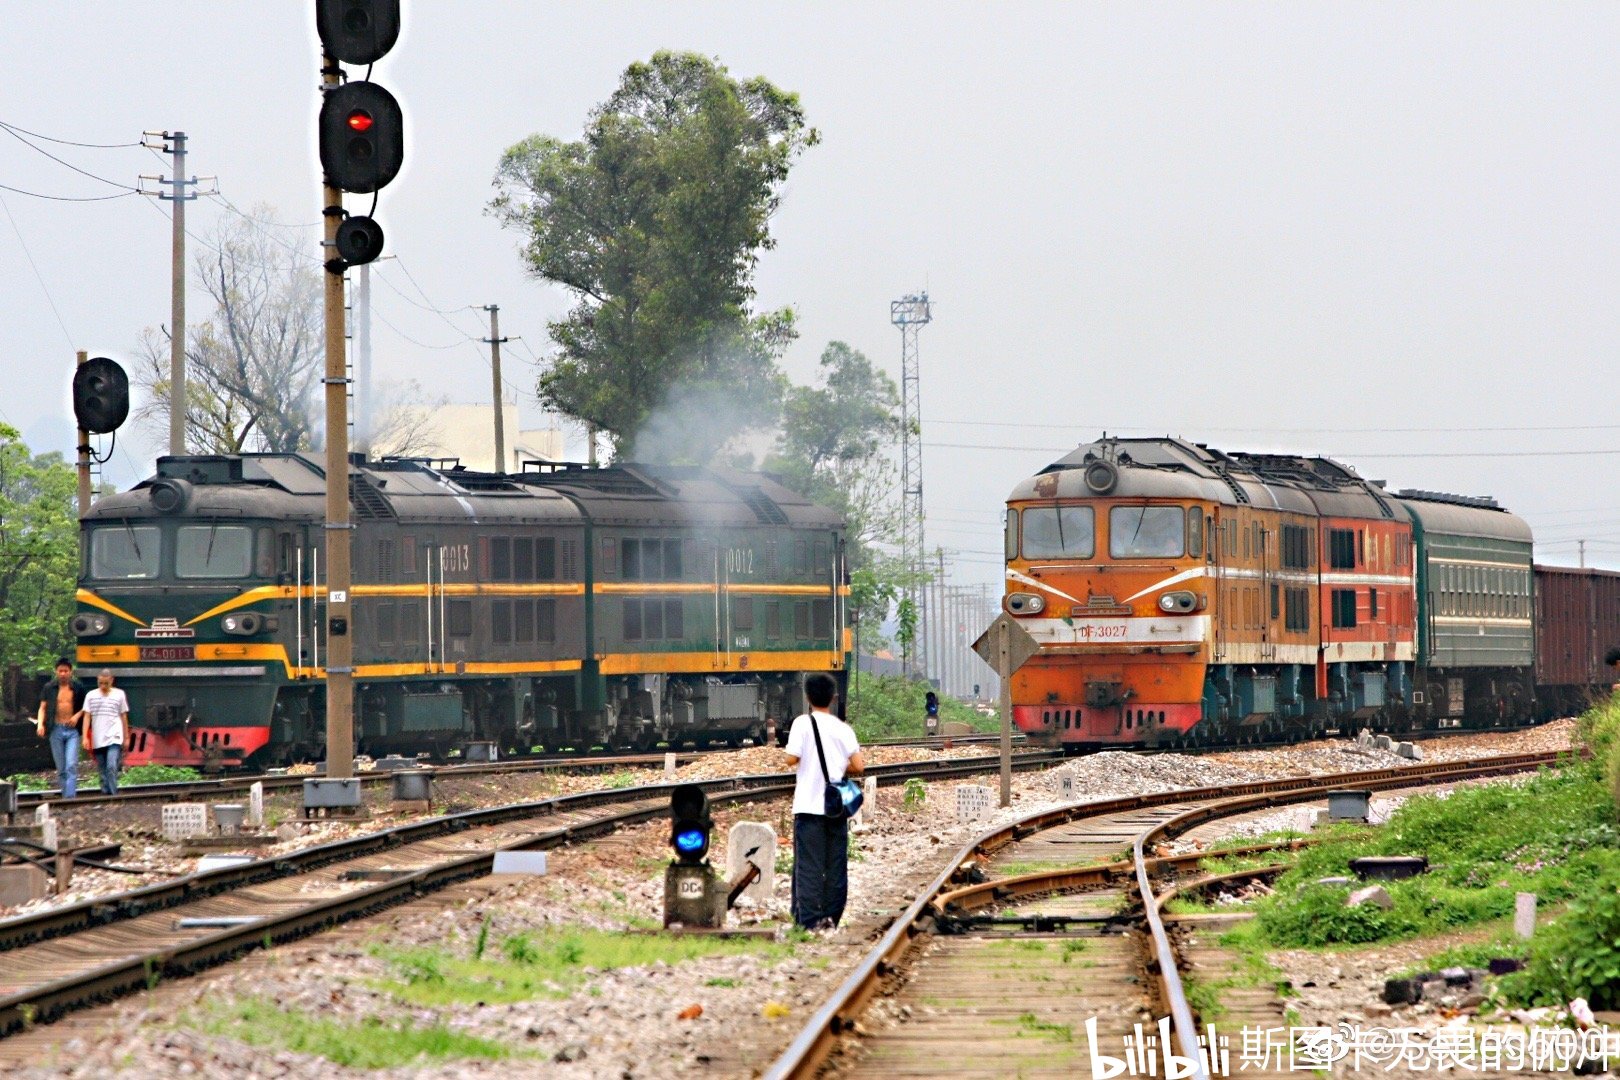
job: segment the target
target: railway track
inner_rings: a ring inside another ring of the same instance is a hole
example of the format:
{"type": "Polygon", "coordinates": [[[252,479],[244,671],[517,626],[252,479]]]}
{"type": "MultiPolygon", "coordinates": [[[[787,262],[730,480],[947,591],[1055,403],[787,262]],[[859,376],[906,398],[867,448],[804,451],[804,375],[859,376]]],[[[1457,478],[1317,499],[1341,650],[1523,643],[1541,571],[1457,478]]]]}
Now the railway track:
{"type": "MultiPolygon", "coordinates": [[[[277,772],[124,786],[116,796],[84,791],[71,800],[63,799],[58,788],[18,793],[19,808],[30,809],[48,801],[57,812],[77,807],[127,805],[140,802],[178,802],[245,794],[254,783],[261,783],[267,793],[279,790],[300,790],[308,775],[277,772]]],[[[433,764],[436,777],[451,778],[552,771],[602,772],[635,767],[663,768],[665,752],[637,754],[547,754],[510,758],[489,763],[433,764]]],[[[946,744],[969,745],[999,741],[999,735],[935,736],[874,741],[871,746],[907,746],[939,748],[946,744]]],[[[392,770],[374,770],[355,773],[364,787],[389,784],[392,770]]],[[[711,754],[726,754],[727,749],[676,751],[678,765],[685,765],[711,754]]],[[[1021,733],[1014,745],[1023,745],[1021,733]]]]}
{"type": "Polygon", "coordinates": [[[817,1076],[831,1061],[838,1076],[938,1076],[945,1061],[952,1076],[1084,1076],[1091,1067],[1089,1038],[1096,1037],[1100,1052],[1120,1059],[1127,1036],[1136,1037],[1167,1016],[1176,1054],[1199,1061],[1197,1021],[1188,1003],[1179,955],[1161,910],[1179,886],[1163,884],[1207,855],[1149,859],[1148,854],[1161,841],[1213,820],[1321,798],[1327,790],[1408,788],[1525,771],[1556,763],[1560,754],[1513,755],[1091,801],[1039,813],[986,833],[969,843],[899,917],[766,1072],[772,1080],[817,1076]],[[1023,872],[996,874],[996,865],[1023,872]]]}
{"type": "MultiPolygon", "coordinates": [[[[544,850],[588,839],[667,813],[670,784],[592,792],[438,817],[280,856],[198,874],[0,922],[0,1035],[49,1021],[70,1010],[180,976],[229,959],[245,951],[291,940],[490,872],[496,851],[544,850]]],[[[974,775],[997,768],[996,757],[874,767],[867,772],[885,786],[916,777],[938,780],[974,775]]],[[[793,774],[768,774],[703,782],[713,802],[740,802],[788,796],[794,785],[793,774]]],[[[1014,757],[1017,770],[1040,768],[1062,760],[1057,752],[1034,752],[1014,757]]]]}

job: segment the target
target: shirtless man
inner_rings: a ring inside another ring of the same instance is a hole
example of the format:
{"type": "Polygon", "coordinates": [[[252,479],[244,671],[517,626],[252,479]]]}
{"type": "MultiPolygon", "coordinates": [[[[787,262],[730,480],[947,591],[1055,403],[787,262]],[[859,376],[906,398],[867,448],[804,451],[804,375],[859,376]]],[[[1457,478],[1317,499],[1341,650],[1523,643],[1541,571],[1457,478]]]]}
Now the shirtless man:
{"type": "Polygon", "coordinates": [[[62,798],[76,797],[78,752],[81,738],[79,726],[84,719],[85,692],[73,679],[73,663],[66,658],[57,660],[54,682],[48,684],[41,696],[36,729],[40,736],[49,738],[51,751],[58,773],[62,798]]]}

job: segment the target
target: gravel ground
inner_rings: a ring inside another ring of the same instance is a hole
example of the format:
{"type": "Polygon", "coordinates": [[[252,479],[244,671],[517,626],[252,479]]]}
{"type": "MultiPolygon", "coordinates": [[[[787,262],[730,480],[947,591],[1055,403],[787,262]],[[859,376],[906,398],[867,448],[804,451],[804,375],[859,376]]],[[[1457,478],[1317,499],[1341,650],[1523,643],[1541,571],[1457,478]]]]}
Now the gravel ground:
{"type": "MultiPolygon", "coordinates": [[[[197,872],[199,857],[182,855],[180,846],[162,839],[160,803],[141,803],[125,806],[62,803],[52,804],[63,844],[76,847],[118,842],[124,849],[115,864],[148,871],[141,876],[79,868],[68,891],[13,907],[0,906],[0,918],[63,906],[197,872]]],[[[442,776],[435,780],[435,813],[452,813],[597,790],[665,782],[662,769],[626,768],[613,773],[530,772],[462,777],[442,776]]],[[[266,846],[216,849],[209,854],[247,854],[270,857],[424,819],[428,814],[394,811],[386,785],[362,789],[370,818],[358,823],[297,823],[301,795],[294,790],[268,792],[265,799],[266,831],[278,840],[266,846]]],[[[750,748],[708,755],[677,770],[677,780],[705,780],[782,771],[782,752],[773,748],[750,748]]],[[[994,750],[977,744],[944,750],[910,747],[879,747],[868,750],[869,764],[980,757],[994,750]]],[[[213,801],[246,801],[234,795],[213,801]]]]}
{"type": "MultiPolygon", "coordinates": [[[[388,1076],[751,1076],[768,1064],[898,912],[965,841],[999,821],[1058,805],[1061,775],[1073,776],[1078,799],[1239,782],[1277,773],[1263,766],[1268,755],[1288,754],[1299,771],[1344,771],[1337,751],[1306,757],[1312,746],[1199,757],[1098,753],[1041,773],[1014,776],[1014,806],[975,823],[955,821],[955,781],[930,784],[922,806],[905,807],[900,787],[880,789],[870,825],[854,838],[847,919],[839,932],[792,943],[790,955],[757,953],[584,972],[577,984],[559,988],[559,995],[506,1004],[461,1004],[430,1008],[403,1005],[378,985],[399,971],[378,949],[437,948],[464,957],[487,919],[492,941],[520,931],[590,927],[616,931],[660,921],[668,827],[659,821],[552,854],[549,877],[480,880],[458,886],[379,916],[65,1021],[0,1043],[0,1057],[26,1076],[132,1076],[217,1075],[322,1077],[354,1073],[316,1055],[254,1047],[174,1019],[237,999],[269,1000],[328,1020],[439,1023],[498,1042],[525,1057],[502,1062],[466,1060],[390,1069],[388,1076]]],[[[780,802],[716,810],[717,863],[722,863],[725,830],[737,820],[769,821],[781,836],[789,831],[786,804],[780,802]]],[[[789,890],[786,860],[779,860],[774,899],[764,910],[738,912],[739,925],[781,929],[789,890]]],[[[765,749],[733,753],[735,774],[769,770],[765,749]]],[[[681,770],[695,779],[723,766],[713,757],[681,770]]],[[[871,758],[930,755],[910,748],[879,748],[871,758]]],[[[578,779],[586,786],[602,786],[600,776],[578,779]]],[[[965,747],[952,756],[983,752],[983,747],[965,747]]]]}

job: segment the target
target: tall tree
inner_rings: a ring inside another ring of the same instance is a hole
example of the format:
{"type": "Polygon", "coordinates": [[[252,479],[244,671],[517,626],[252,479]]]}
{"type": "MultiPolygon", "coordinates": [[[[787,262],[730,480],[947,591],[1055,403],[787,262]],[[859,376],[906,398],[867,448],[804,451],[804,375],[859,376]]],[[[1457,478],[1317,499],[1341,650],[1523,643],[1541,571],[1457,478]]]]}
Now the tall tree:
{"type": "Polygon", "coordinates": [[[892,454],[899,432],[899,395],[894,381],[858,350],[839,340],[826,346],[819,361],[819,386],[792,386],[785,395],[778,446],[766,462],[766,468],[779,474],[790,487],[843,513],[858,566],[869,561],[874,545],[892,543],[899,531],[899,512],[892,454]]]}
{"type": "Polygon", "coordinates": [[[0,661],[20,664],[28,672],[48,669],[55,658],[66,655],[74,642],[68,626],[73,614],[78,558],[75,473],[58,452],[33,456],[15,428],[0,422],[0,661]]]}
{"type": "MultiPolygon", "coordinates": [[[[253,218],[225,218],[195,256],[194,276],[215,307],[209,318],[186,328],[187,449],[196,453],[236,453],[251,449],[285,452],[311,448],[315,440],[314,394],[325,362],[321,282],[316,268],[296,258],[294,245],[274,235],[262,209],[253,218]]],[[[166,429],[169,412],[169,357],[171,328],[144,331],[135,381],[148,392],[137,417],[148,427],[166,429]]]]}
{"type": "Polygon", "coordinates": [[[764,465],[792,488],[822,504],[840,510],[845,518],[851,569],[863,649],[879,648],[883,640],[881,628],[908,577],[901,560],[892,552],[900,532],[900,506],[893,454],[900,433],[899,396],[895,382],[857,349],[835,340],[821,354],[817,385],[791,387],[785,395],[779,441],[764,465]]]}
{"type": "Polygon", "coordinates": [[[668,455],[703,461],[739,431],[773,422],[782,387],[775,361],[794,334],[791,310],[753,314],[753,271],[760,251],[774,246],[768,227],[792,162],[819,137],[807,124],[797,97],[760,78],[736,80],[716,60],[691,53],[659,52],[647,62],[630,65],[612,96],[590,114],[583,138],[572,143],[538,133],[507,149],[497,170],[490,214],[525,237],[521,250],[531,275],[565,286],[577,299],[573,309],[549,328],[558,353],[538,382],[539,397],[548,407],[610,433],[620,455],[667,449],[668,455]],[[681,434],[686,446],[658,448],[636,444],[647,428],[681,434]],[[709,410],[727,407],[720,423],[709,410]]]}

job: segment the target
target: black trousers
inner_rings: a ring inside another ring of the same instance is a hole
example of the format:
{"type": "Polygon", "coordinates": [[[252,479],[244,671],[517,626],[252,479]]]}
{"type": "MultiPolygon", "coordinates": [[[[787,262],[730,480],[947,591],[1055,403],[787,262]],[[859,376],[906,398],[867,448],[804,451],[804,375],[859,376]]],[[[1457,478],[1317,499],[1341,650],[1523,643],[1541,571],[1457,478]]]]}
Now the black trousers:
{"type": "Polygon", "coordinates": [[[828,920],[835,925],[840,921],[846,905],[847,891],[848,819],[801,813],[794,816],[794,863],[792,889],[792,911],[795,922],[804,928],[812,928],[828,920]]]}

